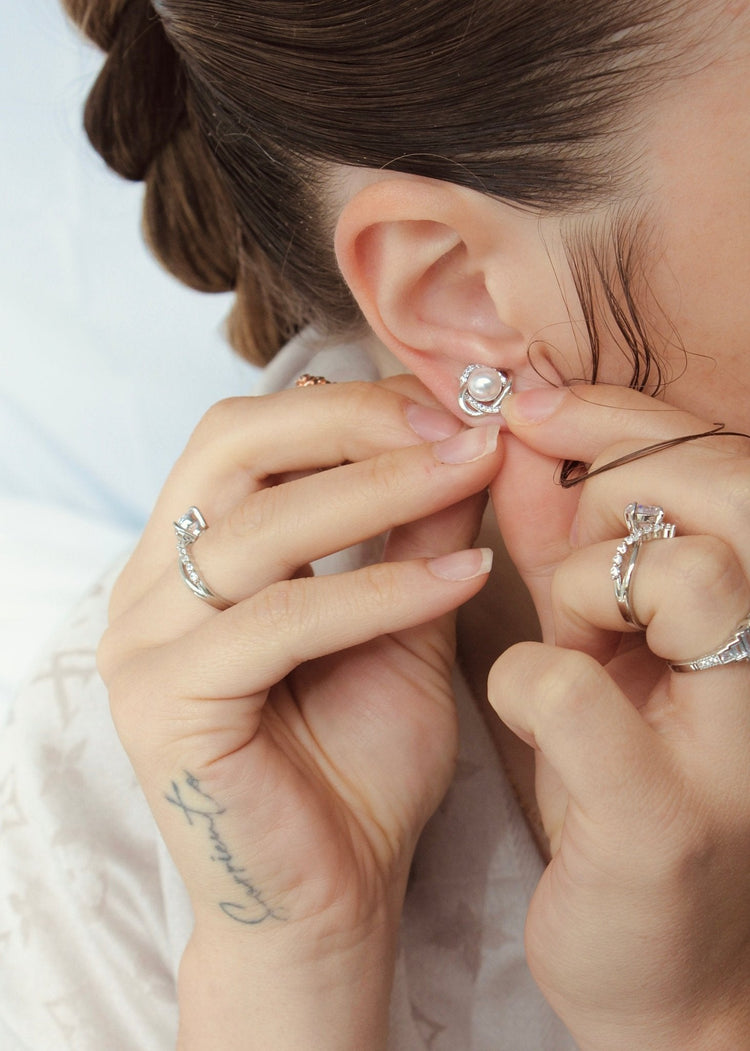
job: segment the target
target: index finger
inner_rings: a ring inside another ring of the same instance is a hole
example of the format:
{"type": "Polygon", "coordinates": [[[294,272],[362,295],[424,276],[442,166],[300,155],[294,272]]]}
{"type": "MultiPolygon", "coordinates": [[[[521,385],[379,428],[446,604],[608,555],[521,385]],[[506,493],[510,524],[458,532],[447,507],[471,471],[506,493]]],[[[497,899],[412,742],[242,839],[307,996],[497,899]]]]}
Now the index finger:
{"type": "MultiPolygon", "coordinates": [[[[135,552],[117,584],[118,604],[129,604],[129,595],[143,593],[162,573],[167,562],[174,558],[174,536],[172,525],[190,506],[198,506],[208,522],[223,518],[251,494],[265,487],[273,476],[336,466],[346,461],[359,462],[379,454],[450,436],[461,428],[459,420],[430,404],[429,394],[420,402],[387,384],[354,382],[292,389],[265,396],[228,399],[212,407],[202,419],[169,476],[135,552]]],[[[420,397],[424,388],[409,386],[409,393],[420,397]]]]}
{"type": "Polygon", "coordinates": [[[560,388],[537,388],[516,393],[508,397],[503,405],[503,416],[512,432],[531,447],[550,456],[592,463],[609,447],[632,440],[639,443],[660,442],[710,431],[716,425],[686,411],[658,400],[641,392],[617,386],[599,384],[560,388]]]}
{"type": "Polygon", "coordinates": [[[599,386],[547,391],[539,399],[535,390],[509,398],[508,423],[521,442],[550,456],[592,464],[579,504],[587,513],[578,515],[578,544],[621,534],[624,508],[634,500],[646,504],[659,504],[682,532],[700,532],[721,536],[750,567],[743,549],[747,522],[750,466],[748,438],[723,429],[685,411],[657,401],[641,393],[616,387],[599,386]]]}

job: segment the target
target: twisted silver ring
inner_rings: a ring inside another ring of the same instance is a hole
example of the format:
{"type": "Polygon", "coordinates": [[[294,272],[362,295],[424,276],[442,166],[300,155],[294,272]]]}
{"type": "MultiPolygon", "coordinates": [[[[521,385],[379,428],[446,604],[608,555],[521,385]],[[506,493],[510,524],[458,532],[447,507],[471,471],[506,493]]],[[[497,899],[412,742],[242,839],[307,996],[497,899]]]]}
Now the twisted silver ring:
{"type": "Polygon", "coordinates": [[[719,648],[701,657],[692,660],[680,662],[668,662],[670,670],[681,673],[706,670],[742,661],[750,660],[750,614],[741,621],[733,635],[719,648]]]}
{"type": "Polygon", "coordinates": [[[198,597],[220,611],[226,610],[234,604],[213,592],[201,577],[190,549],[195,542],[208,528],[206,521],[197,507],[193,506],[188,509],[173,525],[177,539],[177,546],[180,574],[187,587],[198,597]]]}
{"type": "Polygon", "coordinates": [[[664,521],[664,512],[661,507],[641,504],[634,502],[625,507],[624,516],[629,533],[618,545],[612,563],[610,574],[613,581],[616,601],[623,620],[628,624],[640,630],[646,630],[646,626],[638,618],[633,609],[630,598],[630,590],[637,560],[642,543],[657,539],[669,539],[675,536],[675,525],[664,521]]]}
{"type": "Polygon", "coordinates": [[[474,417],[479,417],[486,414],[495,414],[501,411],[502,402],[512,391],[512,379],[509,373],[479,364],[471,364],[466,367],[459,380],[460,387],[458,397],[459,406],[467,414],[474,417]]]}

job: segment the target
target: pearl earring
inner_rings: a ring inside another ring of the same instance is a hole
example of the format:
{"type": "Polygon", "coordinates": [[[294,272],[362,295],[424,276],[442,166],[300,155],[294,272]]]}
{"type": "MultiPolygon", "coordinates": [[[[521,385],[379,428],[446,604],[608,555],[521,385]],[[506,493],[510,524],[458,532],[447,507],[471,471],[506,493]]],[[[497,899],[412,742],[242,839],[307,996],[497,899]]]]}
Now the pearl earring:
{"type": "Polygon", "coordinates": [[[460,388],[457,400],[462,410],[471,416],[477,417],[487,414],[495,414],[500,412],[502,402],[512,391],[512,379],[509,373],[477,364],[469,364],[460,377],[460,388]]]}

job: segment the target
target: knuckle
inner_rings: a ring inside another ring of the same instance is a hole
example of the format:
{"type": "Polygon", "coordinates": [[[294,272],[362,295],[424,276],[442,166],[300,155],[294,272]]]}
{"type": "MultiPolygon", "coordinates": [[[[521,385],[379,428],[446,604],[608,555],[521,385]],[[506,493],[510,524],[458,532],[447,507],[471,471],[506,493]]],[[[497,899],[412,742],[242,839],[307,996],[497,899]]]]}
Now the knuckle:
{"type": "Polygon", "coordinates": [[[123,657],[119,631],[108,628],[101,640],[97,652],[97,669],[107,689],[111,718],[124,745],[129,752],[129,740],[137,734],[138,727],[143,725],[139,712],[135,711],[134,697],[138,694],[132,670],[123,657]]]}
{"type": "Polygon", "coordinates": [[[132,604],[134,587],[133,576],[133,561],[132,557],[116,579],[111,589],[108,607],[108,622],[111,626],[128,608],[132,604]]]}
{"type": "Polygon", "coordinates": [[[345,427],[347,450],[351,459],[360,459],[361,449],[370,450],[374,446],[402,445],[405,422],[403,407],[405,399],[374,384],[356,383],[346,385],[346,399],[342,410],[347,414],[345,427]]]}
{"type": "Polygon", "coordinates": [[[221,532],[230,537],[244,540],[257,537],[268,530],[278,532],[280,522],[282,521],[280,504],[284,496],[281,486],[271,486],[257,492],[242,500],[229,510],[220,524],[221,532]]]}
{"type": "Polygon", "coordinates": [[[215,403],[207,409],[194,430],[190,440],[191,445],[210,443],[236,428],[240,420],[246,415],[248,399],[243,397],[227,397],[215,403]]]}
{"type": "MultiPolygon", "coordinates": [[[[623,457],[631,456],[639,451],[645,443],[636,441],[632,439],[623,439],[610,444],[595,456],[590,465],[589,471],[593,472],[614,462],[623,457]]],[[[587,485],[583,485],[583,493],[586,494],[587,485]]]]}
{"type": "Polygon", "coordinates": [[[732,461],[726,464],[718,491],[724,493],[724,500],[732,520],[736,523],[738,528],[746,528],[750,520],[750,463],[746,457],[732,461]]]}
{"type": "Polygon", "coordinates": [[[265,636],[270,637],[294,631],[299,624],[307,620],[306,608],[307,604],[304,599],[305,587],[305,580],[281,580],[270,585],[256,595],[253,600],[253,611],[256,630],[265,636]]]}
{"type": "Polygon", "coordinates": [[[511,695],[533,698],[541,729],[588,709],[598,695],[600,685],[595,675],[602,672],[597,662],[584,653],[534,642],[525,642],[514,645],[503,653],[491,670],[488,684],[490,692],[499,696],[511,695]]]}
{"type": "Polygon", "coordinates": [[[96,653],[97,670],[103,682],[107,685],[111,682],[116,670],[122,662],[122,642],[119,630],[111,626],[106,629],[99,642],[96,653]]]}
{"type": "Polygon", "coordinates": [[[406,428],[405,407],[409,399],[403,395],[377,384],[359,381],[340,385],[343,411],[351,429],[350,445],[353,459],[358,459],[362,435],[367,434],[366,448],[370,448],[372,443],[402,445],[404,433],[406,428]]]}
{"type": "Polygon", "coordinates": [[[595,703],[599,692],[596,672],[600,672],[599,666],[585,654],[574,650],[555,649],[553,659],[545,662],[536,669],[534,688],[538,698],[539,709],[544,724],[548,726],[582,715],[595,703]]]}
{"type": "Polygon", "coordinates": [[[385,393],[382,389],[373,384],[362,381],[354,381],[347,384],[342,392],[347,409],[354,420],[360,420],[364,417],[368,417],[381,408],[386,400],[385,393]]]}
{"type": "Polygon", "coordinates": [[[124,677],[113,674],[108,683],[108,694],[110,715],[125,750],[130,754],[137,737],[137,725],[144,726],[134,708],[131,690],[127,689],[124,682],[124,677]]]}
{"type": "MultiPolygon", "coordinates": [[[[362,464],[360,476],[362,486],[370,501],[388,500],[416,492],[419,485],[419,464],[410,460],[409,469],[405,469],[405,461],[399,449],[384,452],[362,464]]],[[[429,468],[426,463],[423,470],[428,474],[429,468]]]]}
{"type": "Polygon", "coordinates": [[[401,599],[401,589],[396,575],[392,566],[386,563],[379,563],[370,567],[369,572],[370,596],[373,607],[380,610],[387,611],[394,609],[401,599]]]}
{"type": "Polygon", "coordinates": [[[571,598],[576,595],[580,579],[579,570],[576,560],[568,557],[553,570],[550,583],[550,595],[553,608],[557,611],[564,610],[567,614],[571,614],[571,598]]]}
{"type": "Polygon", "coordinates": [[[733,552],[725,542],[719,538],[707,535],[686,538],[685,546],[680,549],[679,578],[689,602],[705,601],[706,596],[715,595],[723,599],[727,594],[733,594],[746,586],[741,568],[733,552]]]}

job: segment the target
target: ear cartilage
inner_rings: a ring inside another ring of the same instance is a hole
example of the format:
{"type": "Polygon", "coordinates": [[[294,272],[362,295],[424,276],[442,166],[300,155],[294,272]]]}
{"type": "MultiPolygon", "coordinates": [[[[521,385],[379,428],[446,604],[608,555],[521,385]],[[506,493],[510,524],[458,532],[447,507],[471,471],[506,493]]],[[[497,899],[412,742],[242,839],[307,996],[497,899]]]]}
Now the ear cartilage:
{"type": "Polygon", "coordinates": [[[460,386],[458,401],[462,410],[470,416],[477,417],[487,414],[496,414],[500,412],[503,400],[512,392],[512,379],[510,373],[478,364],[471,364],[466,367],[459,380],[460,386]]]}

